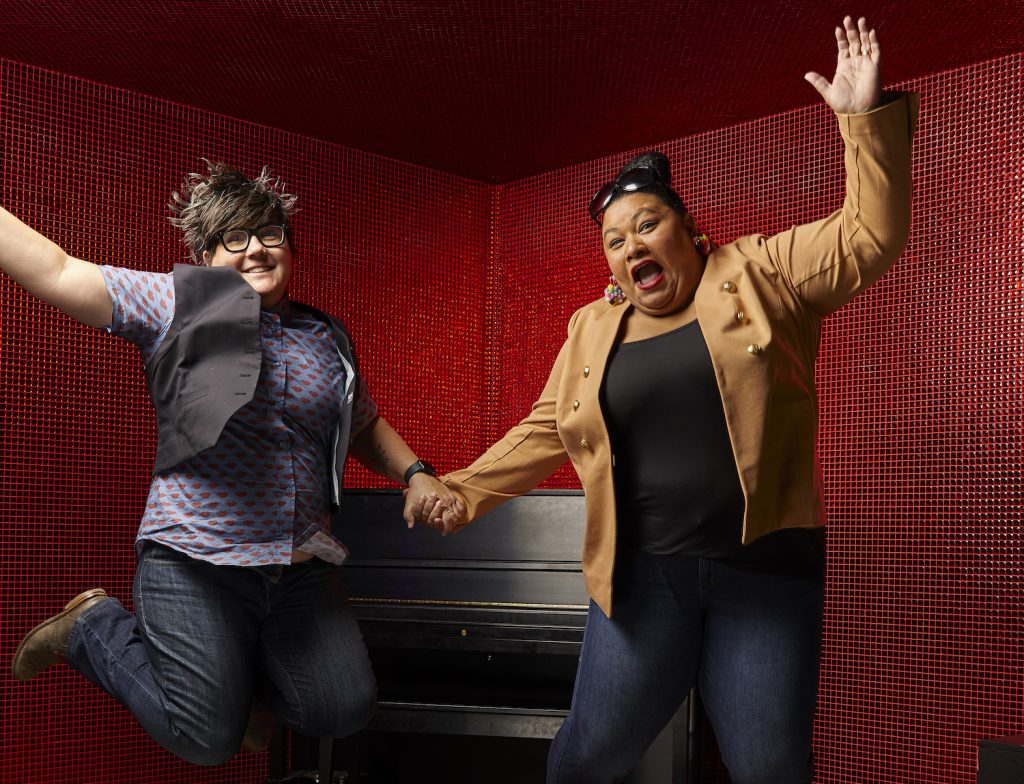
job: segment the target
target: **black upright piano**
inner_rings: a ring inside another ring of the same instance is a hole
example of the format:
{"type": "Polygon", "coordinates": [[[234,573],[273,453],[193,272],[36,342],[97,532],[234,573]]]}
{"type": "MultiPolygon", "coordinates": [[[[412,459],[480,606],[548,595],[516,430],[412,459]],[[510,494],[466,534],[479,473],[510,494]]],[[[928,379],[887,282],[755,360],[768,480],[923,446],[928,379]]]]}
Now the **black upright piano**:
{"type": "MultiPolygon", "coordinates": [[[[347,491],[344,502],[345,542],[352,554],[343,569],[344,581],[372,659],[378,683],[379,707],[359,742],[387,744],[401,754],[402,740],[416,734],[435,736],[551,740],[568,712],[589,604],[579,562],[585,518],[583,492],[570,490],[537,491],[507,502],[457,534],[444,537],[423,526],[406,531],[402,518],[403,498],[400,491],[347,491]]],[[[631,784],[693,784],[697,779],[692,698],[681,709],[627,780],[631,784]]],[[[317,776],[305,780],[330,781],[334,767],[330,739],[321,741],[317,776]]],[[[348,781],[355,783],[359,767],[365,780],[377,784],[371,758],[353,762],[349,740],[348,781]]],[[[445,781],[424,768],[421,781],[445,781]]],[[[497,774],[479,770],[481,782],[498,780],[497,774]]],[[[275,779],[272,769],[268,782],[289,781],[285,775],[275,779]]],[[[500,771],[504,761],[493,758],[494,771],[500,771]]]]}

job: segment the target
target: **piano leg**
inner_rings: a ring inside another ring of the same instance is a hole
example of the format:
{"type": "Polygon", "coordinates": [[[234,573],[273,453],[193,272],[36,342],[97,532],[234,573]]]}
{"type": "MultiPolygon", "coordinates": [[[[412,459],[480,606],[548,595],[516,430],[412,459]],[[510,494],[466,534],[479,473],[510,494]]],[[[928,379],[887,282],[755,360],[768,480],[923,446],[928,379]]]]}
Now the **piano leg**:
{"type": "Polygon", "coordinates": [[[268,774],[265,784],[281,784],[285,779],[285,729],[279,720],[275,725],[268,748],[268,774]]]}
{"type": "Polygon", "coordinates": [[[334,739],[331,737],[322,737],[319,741],[319,757],[318,764],[319,784],[333,784],[333,753],[334,739]]]}
{"type": "MultiPolygon", "coordinates": [[[[334,744],[336,739],[329,737],[320,737],[318,748],[318,781],[322,784],[336,784],[334,765],[334,744]]],[[[357,734],[340,740],[345,744],[345,768],[339,783],[354,784],[359,781],[360,773],[359,753],[360,749],[360,736],[357,734]]]]}

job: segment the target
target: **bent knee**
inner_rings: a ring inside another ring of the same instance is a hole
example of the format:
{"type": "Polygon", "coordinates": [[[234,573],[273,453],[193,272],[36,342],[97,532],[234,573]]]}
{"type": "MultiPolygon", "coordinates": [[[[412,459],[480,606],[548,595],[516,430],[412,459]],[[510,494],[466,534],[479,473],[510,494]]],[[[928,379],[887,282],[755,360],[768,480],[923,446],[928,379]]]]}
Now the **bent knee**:
{"type": "Polygon", "coordinates": [[[241,744],[241,737],[234,734],[230,736],[225,734],[200,738],[187,738],[181,735],[171,743],[163,744],[167,750],[182,759],[192,764],[207,767],[217,766],[226,763],[239,751],[241,744]]]}
{"type": "Polygon", "coordinates": [[[324,737],[345,737],[358,731],[367,725],[376,709],[377,704],[376,685],[371,678],[357,688],[337,696],[333,705],[323,705],[307,716],[301,731],[305,734],[324,737]]]}

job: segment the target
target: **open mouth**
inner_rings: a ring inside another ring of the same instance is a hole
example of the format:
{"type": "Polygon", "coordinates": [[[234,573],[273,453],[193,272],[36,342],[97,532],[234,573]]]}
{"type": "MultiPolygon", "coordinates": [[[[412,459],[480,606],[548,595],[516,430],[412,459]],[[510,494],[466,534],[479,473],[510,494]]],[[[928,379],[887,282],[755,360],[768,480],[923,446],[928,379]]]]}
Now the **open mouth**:
{"type": "Polygon", "coordinates": [[[267,273],[273,271],[274,267],[267,265],[261,265],[246,269],[241,273],[246,275],[267,273]]]}
{"type": "Polygon", "coordinates": [[[661,281],[664,276],[664,272],[660,265],[652,261],[643,261],[638,264],[632,269],[631,273],[637,289],[646,290],[653,288],[661,281]]]}

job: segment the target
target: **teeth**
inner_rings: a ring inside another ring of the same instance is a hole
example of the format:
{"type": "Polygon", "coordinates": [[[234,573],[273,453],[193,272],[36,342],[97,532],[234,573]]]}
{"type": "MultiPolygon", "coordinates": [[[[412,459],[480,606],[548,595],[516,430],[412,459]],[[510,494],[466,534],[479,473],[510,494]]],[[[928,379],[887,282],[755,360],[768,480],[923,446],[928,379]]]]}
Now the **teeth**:
{"type": "Polygon", "coordinates": [[[262,267],[251,268],[248,270],[246,270],[246,274],[259,273],[270,271],[273,268],[266,266],[260,266],[262,267]]]}

